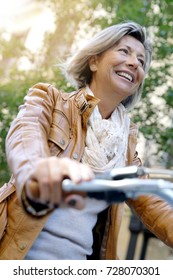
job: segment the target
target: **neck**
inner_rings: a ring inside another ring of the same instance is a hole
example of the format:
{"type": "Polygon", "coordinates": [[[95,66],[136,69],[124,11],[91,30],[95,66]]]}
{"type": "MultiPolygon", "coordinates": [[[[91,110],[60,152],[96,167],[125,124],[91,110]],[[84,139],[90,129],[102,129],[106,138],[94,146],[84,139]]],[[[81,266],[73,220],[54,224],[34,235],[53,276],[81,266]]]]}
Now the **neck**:
{"type": "Polygon", "coordinates": [[[111,116],[112,112],[116,109],[121,102],[122,101],[119,97],[118,95],[114,94],[109,94],[108,92],[104,93],[106,92],[101,88],[96,87],[94,84],[90,84],[90,88],[94,94],[94,96],[100,99],[98,106],[99,111],[103,119],[107,119],[111,116]]]}

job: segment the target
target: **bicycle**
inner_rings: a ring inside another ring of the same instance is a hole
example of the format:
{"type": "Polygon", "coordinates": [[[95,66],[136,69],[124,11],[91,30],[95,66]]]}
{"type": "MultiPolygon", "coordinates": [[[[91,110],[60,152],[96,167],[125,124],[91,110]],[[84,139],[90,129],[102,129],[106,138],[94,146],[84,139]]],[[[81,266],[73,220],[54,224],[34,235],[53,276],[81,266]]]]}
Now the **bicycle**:
{"type": "Polygon", "coordinates": [[[64,191],[68,192],[71,191],[80,191],[87,192],[88,196],[93,198],[106,200],[109,203],[119,203],[124,201],[129,198],[134,199],[140,195],[153,194],[159,196],[165,200],[170,204],[173,205],[173,170],[142,167],[132,166],[127,166],[129,167],[115,168],[108,172],[102,174],[96,175],[96,178],[88,182],[84,182],[80,184],[73,184],[71,180],[65,179],[62,186],[64,191]],[[152,178],[143,179],[142,176],[146,176],[144,175],[148,175],[152,178]]]}
{"type": "MultiPolygon", "coordinates": [[[[109,172],[102,174],[96,175],[95,179],[91,181],[82,183],[77,185],[73,184],[71,180],[67,179],[63,180],[63,190],[67,192],[72,191],[82,191],[87,192],[87,195],[92,198],[101,199],[105,200],[109,203],[120,203],[125,201],[130,198],[134,199],[141,195],[153,194],[159,196],[173,206],[173,170],[163,169],[132,166],[128,166],[130,167],[115,168],[109,172]],[[142,176],[148,175],[151,178],[144,179],[143,180],[142,176]]],[[[134,259],[135,250],[137,239],[137,231],[135,228],[135,237],[131,232],[131,236],[127,250],[126,259],[134,259]]],[[[141,251],[139,259],[143,260],[145,257],[149,237],[155,237],[153,234],[146,230],[143,225],[143,229],[148,233],[144,235],[143,245],[141,247],[141,251]]],[[[133,221],[133,228],[134,226],[134,219],[136,218],[139,226],[140,222],[137,217],[132,215],[133,221]]]]}

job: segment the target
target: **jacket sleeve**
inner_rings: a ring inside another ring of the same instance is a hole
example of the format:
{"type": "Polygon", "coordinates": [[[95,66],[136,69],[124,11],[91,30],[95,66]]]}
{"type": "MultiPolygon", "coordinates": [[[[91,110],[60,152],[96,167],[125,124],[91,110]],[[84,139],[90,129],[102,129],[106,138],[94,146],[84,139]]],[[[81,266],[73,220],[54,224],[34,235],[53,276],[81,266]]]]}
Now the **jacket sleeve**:
{"type": "MultiPolygon", "coordinates": [[[[149,230],[162,241],[167,245],[173,248],[173,207],[168,203],[164,200],[159,197],[160,196],[150,195],[142,195],[137,198],[133,200],[134,199],[128,199],[127,204],[146,227],[149,230]]],[[[135,141],[132,138],[132,149],[128,149],[131,151],[131,156],[132,164],[134,165],[138,165],[138,166],[142,165],[140,158],[138,156],[137,152],[134,152],[135,141]]]]}
{"type": "Polygon", "coordinates": [[[158,196],[149,195],[147,196],[139,196],[137,199],[133,200],[128,200],[128,204],[131,208],[132,210],[138,217],[146,227],[149,230],[167,245],[171,247],[173,247],[173,207],[170,205],[165,201],[159,198],[158,196]]]}
{"type": "Polygon", "coordinates": [[[24,104],[19,107],[19,112],[17,116],[12,123],[6,138],[6,151],[7,161],[15,179],[17,190],[20,198],[22,190],[25,183],[37,162],[40,158],[51,156],[50,155],[48,144],[48,136],[50,128],[52,121],[52,113],[57,97],[57,93],[51,85],[39,83],[32,87],[27,94],[24,99],[24,104]]]}

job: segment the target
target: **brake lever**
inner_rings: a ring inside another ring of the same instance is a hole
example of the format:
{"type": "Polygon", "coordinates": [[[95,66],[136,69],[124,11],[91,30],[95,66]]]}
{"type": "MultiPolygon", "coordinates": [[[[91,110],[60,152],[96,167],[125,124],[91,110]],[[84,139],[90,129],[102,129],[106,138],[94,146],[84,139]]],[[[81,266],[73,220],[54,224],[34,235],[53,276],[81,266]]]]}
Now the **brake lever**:
{"type": "Polygon", "coordinates": [[[107,172],[100,174],[96,174],[96,179],[113,180],[119,180],[127,178],[138,178],[147,175],[151,178],[156,179],[162,179],[166,180],[173,181],[173,170],[163,169],[153,168],[149,168],[141,166],[137,166],[133,165],[135,166],[130,166],[119,168],[115,168],[108,172],[107,172]]]}
{"type": "Polygon", "coordinates": [[[148,170],[145,169],[147,168],[140,167],[133,165],[135,166],[130,166],[119,168],[115,168],[108,172],[96,174],[95,178],[97,179],[106,180],[119,180],[127,178],[135,178],[140,177],[147,174],[148,170]]]}

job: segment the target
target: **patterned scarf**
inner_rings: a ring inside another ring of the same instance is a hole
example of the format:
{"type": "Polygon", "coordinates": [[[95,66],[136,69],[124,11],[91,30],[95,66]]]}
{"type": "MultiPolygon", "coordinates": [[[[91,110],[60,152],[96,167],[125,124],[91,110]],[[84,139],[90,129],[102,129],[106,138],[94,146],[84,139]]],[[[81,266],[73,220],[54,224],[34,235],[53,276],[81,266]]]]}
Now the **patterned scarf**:
{"type": "MultiPolygon", "coordinates": [[[[98,110],[98,106],[96,106],[89,120],[86,138],[85,148],[82,160],[82,163],[89,165],[95,173],[101,173],[106,171],[110,171],[113,167],[121,167],[125,166],[127,152],[128,136],[129,134],[130,120],[127,114],[125,107],[120,103],[118,107],[114,111],[109,119],[102,119],[102,117],[98,110]]],[[[88,93],[93,94],[88,87],[86,89],[88,93]]]]}

